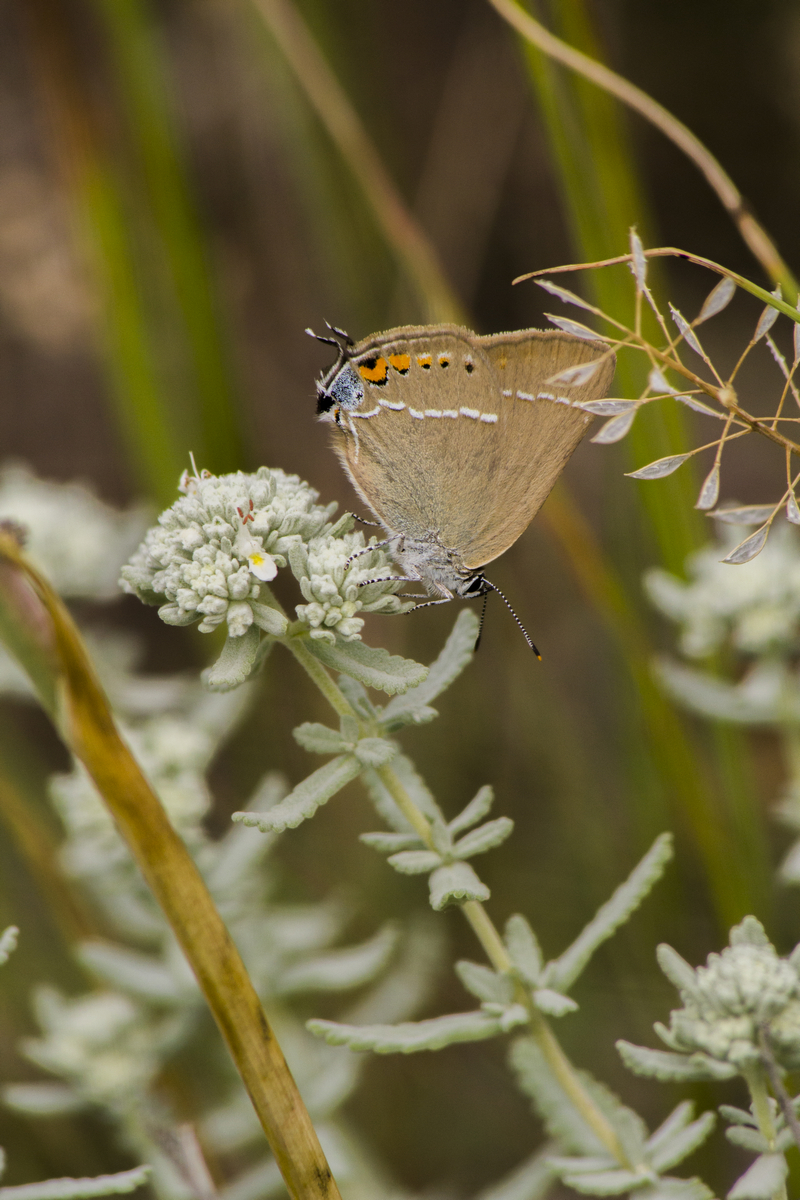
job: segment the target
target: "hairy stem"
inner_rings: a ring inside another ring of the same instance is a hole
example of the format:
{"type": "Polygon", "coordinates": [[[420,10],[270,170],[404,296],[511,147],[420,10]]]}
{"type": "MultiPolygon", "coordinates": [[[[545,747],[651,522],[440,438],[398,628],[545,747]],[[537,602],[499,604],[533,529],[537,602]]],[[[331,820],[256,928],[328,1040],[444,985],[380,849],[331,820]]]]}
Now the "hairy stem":
{"type": "MultiPolygon", "coordinates": [[[[533,1038],[559,1084],[582,1118],[621,1165],[629,1170],[632,1166],[613,1128],[585,1090],[575,1069],[567,1057],[545,1019],[533,1004],[528,992],[519,985],[518,998],[526,1007],[530,1015],[529,1035],[533,1038]]],[[[509,972],[514,968],[499,932],[481,902],[472,899],[459,906],[475,933],[489,960],[498,972],[509,972]]],[[[428,848],[433,848],[430,822],[411,797],[391,765],[383,765],[376,772],[403,815],[428,848]]],[[[338,713],[342,714],[346,705],[349,714],[355,715],[345,698],[328,674],[306,649],[303,655],[296,652],[297,638],[284,640],[315,682],[321,682],[319,671],[324,675],[323,693],[338,713]]]]}
{"type": "MultiPolygon", "coordinates": [[[[743,1071],[743,1075],[747,1083],[752,1102],[754,1115],[758,1123],[759,1130],[768,1143],[770,1153],[779,1153],[776,1142],[777,1133],[769,1100],[769,1096],[766,1084],[766,1077],[764,1069],[760,1065],[743,1071]]],[[[772,1200],[787,1200],[787,1191],[784,1183],[773,1195],[772,1200]]]]}

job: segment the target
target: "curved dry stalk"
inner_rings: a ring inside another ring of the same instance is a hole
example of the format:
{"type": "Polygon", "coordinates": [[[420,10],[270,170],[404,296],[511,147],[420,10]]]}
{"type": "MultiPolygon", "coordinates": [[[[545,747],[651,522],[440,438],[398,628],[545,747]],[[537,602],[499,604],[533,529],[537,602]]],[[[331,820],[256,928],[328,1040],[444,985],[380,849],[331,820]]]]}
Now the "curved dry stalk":
{"type": "Polygon", "coordinates": [[[750,211],[744,198],[733,181],[716,158],[690,129],[644,91],[610,69],[555,36],[529,14],[514,0],[488,0],[494,9],[526,40],[553,59],[561,63],[604,90],[638,113],[670,139],[699,169],[731,217],[744,241],[770,278],[795,297],[798,292],[798,283],[767,232],[750,211]]]}
{"type": "Polygon", "coordinates": [[[333,72],[298,10],[287,0],[250,0],[269,29],[294,73],[308,100],[358,182],[380,228],[414,283],[429,320],[464,322],[464,313],[442,270],[436,250],[408,209],[386,169],[355,108],[333,72]]]}
{"type": "MultiPolygon", "coordinates": [[[[293,1200],[340,1200],[340,1195],[306,1109],[241,958],[188,851],[116,728],[108,703],[69,612],[50,585],[27,560],[12,532],[0,528],[0,574],[13,577],[18,588],[27,591],[28,637],[32,644],[44,634],[47,659],[53,666],[52,687],[40,691],[41,699],[68,746],[85,766],[113,816],[119,830],[176,935],[223,1036],[253,1104],[293,1200]]],[[[9,590],[4,584],[0,598],[0,616],[9,590]]]]}

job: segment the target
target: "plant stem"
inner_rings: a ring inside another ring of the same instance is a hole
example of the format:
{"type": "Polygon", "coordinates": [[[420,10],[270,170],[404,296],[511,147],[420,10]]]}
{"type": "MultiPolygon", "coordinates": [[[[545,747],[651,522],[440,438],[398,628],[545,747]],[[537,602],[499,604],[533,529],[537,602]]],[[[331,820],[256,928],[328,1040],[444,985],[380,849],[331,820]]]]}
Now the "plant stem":
{"type": "MultiPolygon", "coordinates": [[[[753,1109],[760,1131],[768,1143],[770,1153],[775,1154],[780,1153],[776,1144],[776,1131],[769,1099],[764,1069],[760,1065],[742,1071],[752,1098],[753,1109]]],[[[772,1200],[787,1200],[787,1191],[784,1183],[773,1195],[772,1200]]]]}
{"type": "MultiPolygon", "coordinates": [[[[627,1169],[633,1168],[613,1128],[585,1090],[576,1072],[543,1016],[534,1005],[527,991],[519,985],[519,998],[530,1013],[529,1035],[533,1038],[557,1081],[582,1118],[621,1165],[627,1169]]],[[[489,960],[498,972],[505,973],[513,970],[513,964],[499,932],[480,901],[470,900],[459,906],[482,946],[489,960]]],[[[415,803],[390,764],[376,769],[377,774],[406,819],[427,847],[434,848],[429,820],[415,803]]],[[[296,639],[286,638],[285,643],[314,681],[320,684],[324,695],[341,716],[346,705],[349,714],[355,715],[345,698],[325,670],[296,639]],[[304,650],[303,654],[296,653],[298,644],[304,650]]]]}
{"type": "Polygon", "coordinates": [[[300,637],[290,636],[280,640],[291,652],[310,677],[339,716],[350,716],[358,721],[358,716],[342,692],[331,678],[326,669],[309,651],[300,637]]]}
{"type": "Polygon", "coordinates": [[[728,212],[748,247],[774,283],[780,282],[791,296],[797,296],[798,283],[766,231],[749,210],[743,196],[722,166],[692,131],[649,95],[618,74],[556,37],[513,0],[489,0],[490,4],[521,36],[547,55],[581,75],[637,112],[662,132],[697,166],[728,212]]]}

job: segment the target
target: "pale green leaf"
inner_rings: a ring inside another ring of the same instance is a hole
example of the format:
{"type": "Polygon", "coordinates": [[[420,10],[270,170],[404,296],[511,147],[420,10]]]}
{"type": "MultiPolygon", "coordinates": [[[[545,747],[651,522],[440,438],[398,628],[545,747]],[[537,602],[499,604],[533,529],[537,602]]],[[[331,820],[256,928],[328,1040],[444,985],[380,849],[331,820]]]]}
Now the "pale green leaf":
{"type": "Polygon", "coordinates": [[[554,1173],[547,1160],[554,1147],[545,1146],[502,1179],[475,1195],[474,1200],[543,1200],[554,1179],[554,1173]]]}
{"type": "Polygon", "coordinates": [[[676,1133],[687,1127],[693,1121],[695,1105],[690,1101],[682,1101],[677,1106],[647,1140],[647,1150],[649,1155],[656,1151],[670,1138],[676,1133]]]}
{"type": "Polygon", "coordinates": [[[514,988],[512,979],[508,976],[497,973],[487,966],[466,960],[460,960],[455,965],[456,972],[465,988],[480,1000],[505,1004],[510,1003],[513,998],[514,988]]]}
{"type": "Polygon", "coordinates": [[[364,844],[384,853],[395,853],[399,851],[419,846],[421,840],[417,834],[413,833],[370,832],[359,835],[359,840],[364,844]]]}
{"type": "Polygon", "coordinates": [[[516,969],[524,981],[531,986],[536,986],[539,981],[543,965],[543,955],[535,934],[525,917],[519,914],[513,914],[505,924],[505,941],[507,949],[516,969]]]}
{"type": "Polygon", "coordinates": [[[536,1007],[542,1012],[555,1018],[577,1010],[579,1005],[569,997],[548,988],[539,988],[534,991],[532,997],[536,1007]]]}
{"type": "Polygon", "coordinates": [[[662,943],[657,947],[656,954],[657,960],[663,972],[674,986],[680,991],[695,994],[697,985],[694,969],[670,946],[662,943]]]}
{"type": "Polygon", "coordinates": [[[253,614],[254,623],[267,634],[280,638],[286,634],[289,622],[286,616],[277,609],[265,604],[254,601],[249,601],[253,614]]]}
{"type": "Polygon", "coordinates": [[[731,928],[729,940],[731,946],[740,945],[771,946],[769,938],[761,922],[755,916],[745,916],[741,923],[731,928]]]}
{"type": "Polygon", "coordinates": [[[479,878],[470,865],[463,861],[441,866],[430,876],[429,884],[431,905],[435,911],[439,911],[451,904],[470,900],[485,901],[490,898],[490,890],[479,878]]]}
{"type": "MultiPolygon", "coordinates": [[[[535,1109],[545,1123],[550,1137],[554,1138],[568,1151],[583,1155],[608,1155],[607,1148],[566,1095],[535,1042],[530,1037],[518,1037],[512,1045],[510,1060],[521,1088],[533,1101],[535,1109]]],[[[641,1162],[644,1156],[647,1132],[639,1116],[623,1105],[616,1096],[586,1072],[577,1069],[576,1074],[585,1090],[613,1127],[631,1162],[641,1162]]]]}
{"type": "Polygon", "coordinates": [[[69,1087],[62,1083],[16,1083],[2,1087],[2,1098],[5,1105],[19,1112],[34,1116],[62,1115],[78,1112],[84,1107],[85,1102],[69,1087]]]}
{"type": "Polygon", "coordinates": [[[666,865],[673,855],[672,836],[666,832],[658,837],[651,848],[624,883],[618,887],[608,902],[604,904],[571,946],[555,961],[548,964],[543,974],[542,983],[561,992],[566,992],[579,976],[600,944],[609,938],[640,904],[663,873],[666,865]]]}
{"type": "Polygon", "coordinates": [[[782,1154],[768,1154],[760,1156],[738,1180],[727,1194],[729,1200],[768,1200],[781,1190],[788,1172],[787,1164],[782,1154]]]}
{"type": "Polygon", "coordinates": [[[735,1125],[725,1130],[726,1137],[732,1144],[740,1146],[749,1152],[757,1155],[769,1153],[770,1147],[764,1135],[758,1130],[745,1126],[735,1125]]]}
{"type": "Polygon", "coordinates": [[[0,965],[5,964],[17,945],[19,931],[18,927],[12,925],[7,927],[0,936],[0,965]]]}
{"type": "Polygon", "coordinates": [[[584,1194],[599,1195],[619,1195],[642,1186],[643,1181],[642,1177],[638,1172],[617,1168],[605,1171],[572,1173],[564,1172],[561,1177],[566,1185],[584,1194]]]}
{"type": "Polygon", "coordinates": [[[696,1150],[707,1138],[715,1125],[716,1117],[713,1112],[705,1112],[696,1120],[681,1130],[677,1130],[669,1136],[664,1138],[655,1146],[648,1144],[649,1160],[654,1169],[660,1173],[676,1166],[696,1150]]]}
{"type": "Polygon", "coordinates": [[[465,859],[492,849],[501,844],[513,832],[514,822],[510,818],[500,817],[469,832],[453,846],[453,854],[460,859],[465,859]]]}
{"type": "Polygon", "coordinates": [[[385,765],[393,759],[397,753],[397,746],[383,737],[364,737],[357,742],[354,749],[355,756],[362,765],[375,768],[385,765]]]}
{"type": "Polygon", "coordinates": [[[331,1045],[347,1045],[351,1050],[371,1050],[377,1053],[411,1053],[423,1050],[437,1050],[452,1044],[482,1040],[496,1036],[502,1032],[500,1020],[480,1011],[453,1014],[418,1022],[406,1022],[394,1025],[351,1026],[317,1019],[309,1021],[306,1026],[313,1035],[322,1037],[331,1045]]]}
{"type": "Polygon", "coordinates": [[[277,981],[276,991],[281,995],[313,990],[318,991],[339,991],[360,986],[372,980],[383,970],[393,953],[397,943],[398,934],[395,925],[386,925],[370,939],[359,945],[332,951],[326,954],[299,962],[283,969],[277,981]]]}
{"type": "Polygon", "coordinates": [[[452,837],[456,837],[479,822],[489,812],[494,801],[494,791],[490,785],[484,785],[456,818],[449,822],[448,828],[452,837]]]}
{"type": "Polygon", "coordinates": [[[231,819],[235,822],[258,828],[263,832],[281,831],[287,828],[294,828],[311,815],[360,773],[361,766],[352,755],[338,756],[314,772],[292,790],[285,798],[264,814],[243,812],[234,813],[231,819]]]}
{"type": "Polygon", "coordinates": [[[175,975],[158,959],[123,946],[97,941],[82,943],[78,949],[79,960],[106,983],[113,987],[155,1003],[166,1004],[177,1004],[185,997],[175,975]]]}
{"type": "Polygon", "coordinates": [[[312,753],[325,754],[337,754],[342,752],[345,744],[341,732],[316,722],[305,722],[293,730],[293,735],[295,739],[303,748],[312,753]]]}
{"type": "Polygon", "coordinates": [[[701,1053],[686,1055],[637,1046],[622,1040],[617,1040],[616,1046],[626,1066],[636,1074],[655,1078],[664,1081],[676,1081],[681,1082],[728,1079],[733,1077],[738,1073],[730,1063],[719,1062],[701,1053]]]}
{"type": "Polygon", "coordinates": [[[120,1173],[89,1178],[62,1178],[46,1180],[41,1182],[0,1188],[0,1200],[89,1200],[89,1198],[128,1193],[144,1185],[148,1180],[151,1168],[147,1166],[142,1166],[120,1173]]]}
{"type": "Polygon", "coordinates": [[[636,1194],[637,1200],[713,1200],[713,1193],[702,1180],[696,1177],[685,1179],[680,1179],[673,1177],[664,1177],[640,1190],[636,1194]]]}
{"type": "Polygon", "coordinates": [[[362,641],[328,643],[320,639],[309,638],[303,642],[309,652],[330,669],[348,675],[365,686],[380,690],[390,695],[404,693],[423,682],[428,676],[428,668],[407,659],[392,655],[383,648],[370,647],[362,641]]]}
{"type": "Polygon", "coordinates": [[[393,855],[387,860],[390,865],[401,874],[412,875],[429,873],[441,865],[442,861],[441,856],[434,851],[424,850],[414,850],[402,851],[393,855]]]}
{"type": "MultiPolygon", "coordinates": [[[[403,755],[399,755],[393,760],[392,770],[417,807],[431,820],[442,819],[442,815],[432,794],[418,773],[410,759],[403,755]]],[[[390,827],[399,832],[409,832],[411,827],[399,809],[389,791],[376,772],[368,768],[364,770],[363,780],[367,787],[371,799],[379,814],[390,827]]]]}
{"type": "Polygon", "coordinates": [[[474,612],[466,608],[459,613],[452,630],[441,652],[429,669],[425,681],[417,681],[417,686],[407,691],[403,697],[393,700],[386,705],[381,718],[383,722],[390,723],[409,710],[429,706],[435,698],[447,689],[468,664],[472,657],[478,632],[478,620],[474,612]]]}
{"type": "Polygon", "coordinates": [[[258,653],[261,635],[256,625],[252,625],[241,637],[227,637],[219,657],[216,662],[201,673],[202,684],[207,690],[215,692],[225,692],[241,685],[252,672],[258,653]]]}

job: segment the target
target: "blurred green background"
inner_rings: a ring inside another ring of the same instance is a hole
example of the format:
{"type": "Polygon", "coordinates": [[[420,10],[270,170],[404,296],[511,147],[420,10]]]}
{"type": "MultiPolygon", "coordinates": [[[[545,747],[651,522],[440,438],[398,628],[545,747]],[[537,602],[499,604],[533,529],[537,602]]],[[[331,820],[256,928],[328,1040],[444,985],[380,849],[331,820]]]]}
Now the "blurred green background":
{"type": "MultiPolygon", "coordinates": [[[[331,355],[302,332],[330,320],[358,338],[395,324],[445,319],[459,312],[479,332],[544,325],[545,295],[513,276],[560,262],[624,253],[632,222],[649,244],[679,245],[767,283],[700,175],[661,136],[523,47],[483,0],[252,0],[6,0],[0,21],[0,459],[24,460],[49,479],[88,479],[107,501],[169,503],[189,453],[213,472],[271,464],[299,474],[347,509],[355,501],[314,415],[314,379],[331,355]],[[336,120],[350,157],[329,136],[336,120]],[[354,113],[338,109],[337,80],[354,113]]],[[[495,920],[525,911],[550,954],[558,952],[664,827],[676,831],[679,862],[633,922],[597,959],[582,985],[581,1012],[561,1025],[565,1048],[657,1123],[678,1097],[624,1073],[612,1045],[618,1035],[647,1043],[673,996],[654,965],[654,944],[667,939],[693,963],[722,944],[729,924],[754,909],[784,952],[800,938],[795,896],[772,886],[782,838],[768,814],[783,773],[774,743],[678,715],[650,681],[649,656],[672,641],[642,598],[641,571],[656,563],[675,570],[711,533],[693,511],[697,482],[685,471],[660,483],[633,483],[622,472],[690,443],[690,425],[649,409],[634,437],[614,447],[581,446],[566,471],[564,488],[492,571],[544,653],[537,665],[501,604],[491,604],[481,653],[441,706],[441,719],[405,740],[446,811],[454,814],[484,781],[497,787],[498,811],[516,819],[515,837],[484,864],[495,920]]],[[[791,2],[554,0],[537,14],[555,31],[623,72],[683,119],[723,162],[792,264],[800,264],[800,12],[791,2]]],[[[530,1152],[540,1133],[506,1071],[499,1043],[374,1062],[351,1113],[407,1186],[473,1191],[530,1152]]],[[[355,838],[376,821],[357,785],[280,843],[287,896],[316,898],[346,883],[365,933],[387,916],[423,909],[424,885],[395,875],[355,838]]],[[[0,921],[23,925],[21,949],[3,979],[0,1075],[23,1077],[14,1041],[33,1029],[25,998],[34,981],[79,986],[64,930],[8,823],[0,837],[0,921]]],[[[289,659],[271,657],[255,714],[213,768],[218,831],[268,765],[297,781],[311,768],[289,732],[302,720],[328,717],[289,659]]],[[[29,1124],[0,1112],[0,1142],[13,1151],[7,1182],[112,1169],[120,1163],[105,1127],[92,1119],[29,1124]]],[[[42,792],[46,775],[66,760],[40,715],[0,704],[0,775],[21,789],[56,838],[42,792]]],[[[212,653],[211,639],[166,627],[129,597],[105,617],[146,636],[150,669],[197,669],[212,653]]],[[[369,618],[364,638],[424,662],[434,657],[455,612],[439,607],[409,618],[369,618]]],[[[775,464],[763,446],[746,446],[730,488],[738,501],[763,501],[775,464]]],[[[714,281],[692,269],[664,265],[657,283],[690,315],[714,281]]],[[[630,278],[622,267],[583,285],[613,313],[629,315],[630,278]]],[[[758,309],[738,300],[714,350],[729,362],[758,309]]],[[[719,1189],[735,1176],[734,1152],[714,1141],[697,1168],[719,1189]]],[[[430,1013],[465,1007],[461,988],[445,970],[430,1013]]],[[[477,956],[457,911],[444,915],[455,956],[477,956]]],[[[757,404],[758,370],[747,383],[757,404]]]]}

